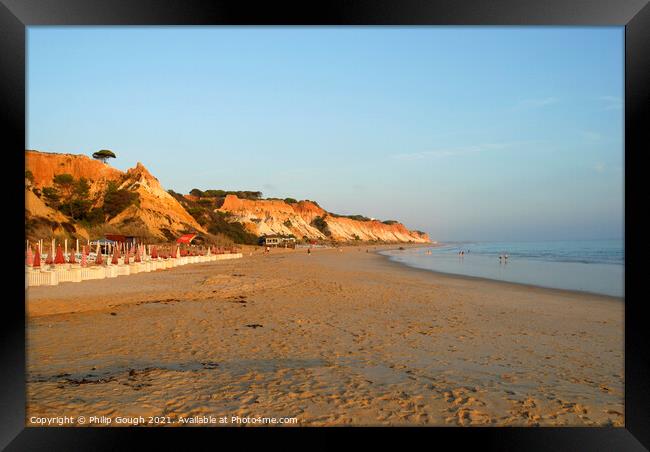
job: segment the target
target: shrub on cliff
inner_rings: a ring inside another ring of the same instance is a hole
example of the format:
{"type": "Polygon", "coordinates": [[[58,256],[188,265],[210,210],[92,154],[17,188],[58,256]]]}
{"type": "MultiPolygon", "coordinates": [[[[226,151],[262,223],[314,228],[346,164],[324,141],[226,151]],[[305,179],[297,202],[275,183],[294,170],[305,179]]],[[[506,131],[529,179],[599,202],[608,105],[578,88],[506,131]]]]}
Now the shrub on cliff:
{"type": "Polygon", "coordinates": [[[98,208],[92,208],[88,213],[84,219],[84,221],[90,225],[93,225],[102,223],[105,221],[106,215],[103,209],[100,207],[98,208]]]}
{"type": "Polygon", "coordinates": [[[358,221],[371,221],[371,218],[363,216],[364,215],[343,215],[332,213],[329,214],[329,215],[336,218],[346,218],[358,221]]]}
{"type": "Polygon", "coordinates": [[[203,191],[199,189],[195,188],[190,191],[190,195],[196,196],[200,198],[224,198],[228,195],[234,195],[241,199],[258,200],[262,198],[262,192],[258,191],[234,191],[210,189],[203,191]]]}
{"type": "Polygon", "coordinates": [[[64,194],[59,208],[65,214],[76,220],[80,220],[86,218],[92,206],[92,202],[89,198],[89,194],[90,186],[86,178],[81,178],[77,181],[69,174],[55,176],[55,183],[64,194]]]}
{"type": "Polygon", "coordinates": [[[323,217],[319,216],[317,216],[312,220],[311,225],[313,226],[326,236],[331,236],[331,232],[326,221],[323,217]]]}
{"type": "Polygon", "coordinates": [[[139,200],[139,196],[137,193],[124,189],[118,189],[116,183],[110,181],[104,198],[103,211],[110,218],[114,217],[132,204],[137,204],[139,200]]]}
{"type": "Polygon", "coordinates": [[[42,193],[45,203],[50,207],[55,208],[53,209],[58,209],[60,200],[60,195],[58,191],[55,187],[43,187],[42,193]]]}
{"type": "Polygon", "coordinates": [[[235,243],[242,244],[249,244],[253,245],[257,244],[258,237],[255,235],[247,231],[241,223],[226,221],[229,215],[222,212],[211,212],[211,220],[207,228],[208,232],[215,235],[222,235],[232,239],[235,243]]]}

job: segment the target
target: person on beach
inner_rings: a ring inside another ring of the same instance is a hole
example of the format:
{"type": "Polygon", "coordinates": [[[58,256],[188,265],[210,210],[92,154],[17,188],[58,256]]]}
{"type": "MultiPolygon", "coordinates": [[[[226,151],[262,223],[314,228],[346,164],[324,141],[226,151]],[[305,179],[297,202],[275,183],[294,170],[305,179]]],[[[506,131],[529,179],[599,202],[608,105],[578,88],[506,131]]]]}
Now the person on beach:
{"type": "Polygon", "coordinates": [[[311,248],[308,248],[307,250],[307,254],[310,255],[311,253],[311,248]]]}

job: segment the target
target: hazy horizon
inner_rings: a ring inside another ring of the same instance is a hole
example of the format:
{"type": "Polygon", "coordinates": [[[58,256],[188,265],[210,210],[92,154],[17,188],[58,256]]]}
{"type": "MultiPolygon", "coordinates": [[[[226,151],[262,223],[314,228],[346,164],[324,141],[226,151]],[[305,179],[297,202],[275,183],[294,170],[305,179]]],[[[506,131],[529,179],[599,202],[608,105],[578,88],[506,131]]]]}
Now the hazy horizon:
{"type": "Polygon", "coordinates": [[[109,163],[122,170],[141,162],[169,189],[185,193],[193,189],[260,190],[267,197],[313,199],[330,212],[397,220],[440,241],[493,241],[622,239],[624,222],[623,149],[624,27],[428,27],[27,27],[27,149],[90,155],[100,149],[112,149],[119,157],[109,163]]]}

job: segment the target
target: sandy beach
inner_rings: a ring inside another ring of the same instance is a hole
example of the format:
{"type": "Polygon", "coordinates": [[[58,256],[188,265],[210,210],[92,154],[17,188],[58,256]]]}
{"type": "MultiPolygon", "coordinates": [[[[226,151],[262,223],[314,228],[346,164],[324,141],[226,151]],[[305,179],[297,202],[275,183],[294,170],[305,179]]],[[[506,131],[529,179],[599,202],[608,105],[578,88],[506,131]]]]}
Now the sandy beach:
{"type": "Polygon", "coordinates": [[[27,294],[27,426],[33,416],[180,417],[208,416],[295,417],[301,426],[353,425],[510,426],[624,426],[624,302],[617,298],[452,276],[408,268],[375,253],[379,246],[316,250],[309,256],[305,249],[246,252],[244,259],[189,265],[169,270],[108,279],[30,288],[27,294]]]}

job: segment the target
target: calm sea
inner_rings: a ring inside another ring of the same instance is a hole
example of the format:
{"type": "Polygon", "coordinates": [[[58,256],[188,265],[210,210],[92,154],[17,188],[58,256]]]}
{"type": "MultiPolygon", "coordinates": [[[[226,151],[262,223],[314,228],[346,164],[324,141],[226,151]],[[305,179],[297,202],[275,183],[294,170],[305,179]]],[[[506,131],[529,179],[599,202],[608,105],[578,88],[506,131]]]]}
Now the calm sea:
{"type": "Polygon", "coordinates": [[[495,242],[464,242],[448,243],[437,247],[387,251],[381,252],[393,260],[413,267],[446,273],[464,275],[555,288],[589,292],[620,297],[624,297],[624,245],[622,240],[594,240],[590,241],[495,242]],[[458,254],[461,250],[466,253],[462,257],[458,254]],[[507,260],[498,257],[508,254],[507,260]]]}

